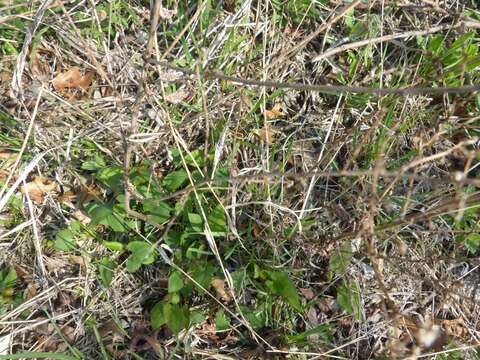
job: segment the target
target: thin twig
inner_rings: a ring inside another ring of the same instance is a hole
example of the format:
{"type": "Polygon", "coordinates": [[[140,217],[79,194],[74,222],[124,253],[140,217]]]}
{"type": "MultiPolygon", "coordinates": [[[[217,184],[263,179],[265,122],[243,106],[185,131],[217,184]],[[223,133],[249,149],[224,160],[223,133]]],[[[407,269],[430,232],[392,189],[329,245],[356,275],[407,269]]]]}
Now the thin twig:
{"type": "MultiPolygon", "coordinates": [[[[269,80],[264,81],[255,79],[248,79],[225,75],[217,71],[206,70],[199,73],[201,76],[207,79],[212,79],[230,81],[239,84],[244,85],[282,89],[289,89],[305,91],[310,91],[335,94],[338,93],[363,93],[379,95],[383,95],[394,94],[404,96],[409,95],[432,94],[444,94],[448,93],[455,94],[474,92],[480,91],[480,84],[452,87],[433,87],[429,86],[396,88],[385,88],[357,86],[329,85],[319,85],[294,82],[281,82],[269,80]]],[[[179,67],[162,61],[158,61],[154,59],[147,59],[149,63],[177,71],[181,72],[187,75],[197,75],[195,71],[179,67]]]]}
{"type": "Polygon", "coordinates": [[[462,26],[471,25],[470,22],[461,21],[454,24],[442,25],[438,26],[425,30],[421,30],[411,31],[400,33],[391,34],[369,39],[362,40],[350,43],[345,44],[341,46],[330,49],[319,55],[315,57],[312,61],[317,62],[342,52],[362,47],[368,45],[372,45],[392,40],[426,35],[446,30],[457,28],[462,26]]]}
{"type": "Polygon", "coordinates": [[[162,5],[162,0],[154,0],[154,2],[153,6],[151,10],[151,15],[150,19],[151,19],[148,43],[147,46],[147,54],[151,54],[153,51],[155,45],[156,39],[156,32],[157,30],[160,17],[160,13],[162,5]]]}

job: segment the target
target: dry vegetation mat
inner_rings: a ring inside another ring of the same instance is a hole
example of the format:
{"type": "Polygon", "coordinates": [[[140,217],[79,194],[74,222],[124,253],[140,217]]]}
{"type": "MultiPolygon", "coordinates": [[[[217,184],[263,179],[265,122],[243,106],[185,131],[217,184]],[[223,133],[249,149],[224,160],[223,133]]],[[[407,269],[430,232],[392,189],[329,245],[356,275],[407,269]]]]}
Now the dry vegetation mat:
{"type": "Polygon", "coordinates": [[[480,14],[477,0],[30,0],[2,0],[0,12],[0,359],[418,359],[479,359],[480,338],[479,305],[480,295],[480,14]]]}

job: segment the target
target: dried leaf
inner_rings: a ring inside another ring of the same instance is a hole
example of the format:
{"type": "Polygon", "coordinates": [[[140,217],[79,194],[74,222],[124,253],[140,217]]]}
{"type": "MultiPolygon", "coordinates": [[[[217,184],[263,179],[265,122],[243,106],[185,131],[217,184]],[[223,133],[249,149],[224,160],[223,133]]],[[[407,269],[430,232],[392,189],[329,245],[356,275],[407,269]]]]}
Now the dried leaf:
{"type": "Polygon", "coordinates": [[[165,96],[165,101],[166,101],[172,104],[177,104],[181,103],[186,100],[190,97],[190,91],[189,91],[185,89],[181,89],[171,94],[165,96]]]}
{"type": "Polygon", "coordinates": [[[12,77],[12,73],[6,70],[2,70],[4,71],[0,72],[0,81],[5,83],[10,82],[12,77]]]}
{"type": "Polygon", "coordinates": [[[225,289],[225,281],[219,278],[213,278],[211,282],[212,288],[213,286],[216,291],[218,296],[221,298],[226,302],[230,302],[232,299],[225,289]]]}
{"type": "Polygon", "coordinates": [[[87,264],[88,260],[82,256],[70,255],[69,258],[73,263],[77,264],[82,268],[86,269],[87,264]]]}
{"type": "Polygon", "coordinates": [[[52,80],[52,84],[55,90],[59,92],[63,92],[65,88],[70,89],[81,89],[85,91],[88,89],[92,82],[94,73],[88,70],[83,76],[78,67],[73,67],[65,72],[59,74],[52,80]]]}
{"type": "Polygon", "coordinates": [[[35,78],[36,77],[45,78],[49,73],[49,67],[42,63],[41,58],[40,60],[39,56],[37,52],[32,60],[31,67],[31,71],[35,78]]]}
{"type": "Polygon", "coordinates": [[[28,300],[29,300],[36,296],[39,288],[39,285],[32,282],[28,284],[26,289],[25,292],[25,299],[28,300]]]}
{"type": "Polygon", "coordinates": [[[32,201],[37,204],[41,204],[44,200],[44,196],[49,192],[57,189],[57,183],[54,181],[48,179],[41,176],[36,176],[34,180],[24,185],[19,190],[24,194],[28,193],[29,196],[32,201]]]}
{"type": "Polygon", "coordinates": [[[183,75],[184,74],[180,72],[175,70],[171,70],[167,69],[168,70],[164,70],[160,73],[159,74],[160,79],[165,82],[173,82],[179,80],[183,75]]]}
{"type": "Polygon", "coordinates": [[[161,6],[160,5],[160,9],[159,14],[160,18],[169,20],[177,13],[177,9],[175,8],[171,10],[168,9],[161,6]]]}
{"type": "Polygon", "coordinates": [[[58,201],[61,203],[73,204],[73,202],[77,199],[77,195],[71,191],[68,191],[64,193],[58,198],[58,201]]]}
{"type": "Polygon", "coordinates": [[[8,150],[0,150],[0,161],[7,160],[14,160],[16,155],[16,153],[8,150]]]}
{"type": "Polygon", "coordinates": [[[315,297],[315,293],[313,292],[311,288],[301,288],[299,289],[302,294],[307,300],[311,300],[315,297]]]}
{"type": "Polygon", "coordinates": [[[466,328],[464,320],[461,318],[456,318],[458,319],[448,320],[440,320],[441,323],[447,335],[450,336],[456,337],[460,339],[464,339],[468,334],[468,329],[466,328]]]}
{"type": "Polygon", "coordinates": [[[264,127],[258,130],[254,131],[255,135],[256,135],[265,143],[269,144],[273,144],[276,139],[281,132],[271,127],[266,124],[264,127]]]}
{"type": "Polygon", "coordinates": [[[275,104],[271,110],[267,110],[265,111],[265,115],[267,119],[271,119],[281,117],[285,115],[282,111],[281,104],[277,103],[278,104],[275,104]]]}

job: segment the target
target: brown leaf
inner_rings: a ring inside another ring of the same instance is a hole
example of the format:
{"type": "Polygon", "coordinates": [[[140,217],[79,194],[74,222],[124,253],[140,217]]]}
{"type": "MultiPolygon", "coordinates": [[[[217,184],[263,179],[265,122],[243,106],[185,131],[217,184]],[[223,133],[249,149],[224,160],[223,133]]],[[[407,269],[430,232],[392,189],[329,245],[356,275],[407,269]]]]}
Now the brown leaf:
{"type": "Polygon", "coordinates": [[[5,161],[14,160],[17,153],[7,150],[1,150],[0,148],[0,161],[7,160],[5,161]]]}
{"type": "Polygon", "coordinates": [[[94,183],[92,183],[81,187],[76,196],[76,198],[78,205],[82,205],[88,202],[98,200],[100,199],[102,195],[102,190],[94,183]]]}
{"type": "Polygon", "coordinates": [[[266,124],[263,128],[254,131],[255,135],[256,135],[265,143],[269,144],[273,144],[276,139],[280,133],[281,132],[277,130],[266,124]]]}
{"type": "Polygon", "coordinates": [[[171,10],[168,9],[163,7],[164,6],[160,6],[159,16],[163,19],[169,20],[177,13],[177,9],[175,8],[171,10]]]}
{"type": "Polygon", "coordinates": [[[300,291],[304,297],[308,300],[312,300],[315,296],[315,294],[311,288],[300,288],[300,291]]]}
{"type": "Polygon", "coordinates": [[[468,335],[468,331],[462,318],[456,318],[458,319],[448,320],[440,320],[441,325],[443,326],[447,335],[455,337],[462,339],[465,339],[468,335]]]}
{"type": "Polygon", "coordinates": [[[166,101],[172,104],[178,104],[183,102],[188,99],[191,95],[190,91],[189,91],[185,89],[180,89],[180,90],[165,96],[165,101],[166,101]]]}
{"type": "Polygon", "coordinates": [[[26,289],[25,292],[25,298],[26,300],[30,300],[31,299],[37,295],[37,292],[40,286],[39,285],[32,282],[28,284],[26,289]]]}
{"type": "Polygon", "coordinates": [[[78,265],[83,269],[84,268],[86,268],[88,261],[87,259],[82,256],[70,255],[69,258],[72,262],[78,265]]]}
{"type": "Polygon", "coordinates": [[[33,75],[36,77],[44,77],[49,74],[49,70],[47,66],[43,63],[39,57],[38,53],[37,52],[32,60],[31,67],[32,76],[33,75]]]}
{"type": "Polygon", "coordinates": [[[66,89],[80,89],[86,91],[92,83],[94,73],[88,70],[83,76],[78,67],[73,67],[65,72],[59,74],[52,80],[52,84],[56,91],[62,92],[66,89]]]}
{"type": "Polygon", "coordinates": [[[77,199],[77,195],[71,191],[68,191],[64,193],[58,198],[58,200],[60,203],[64,203],[73,204],[73,202],[77,199]]]}
{"type": "Polygon", "coordinates": [[[24,194],[28,193],[29,196],[32,201],[37,204],[41,204],[44,200],[44,196],[49,192],[57,189],[57,184],[56,182],[41,176],[36,176],[33,181],[29,182],[22,186],[21,185],[20,191],[24,194]]]}
{"type": "Polygon", "coordinates": [[[6,70],[5,70],[1,72],[0,73],[0,80],[2,83],[6,83],[10,82],[12,77],[12,73],[6,70]]]}
{"type": "Polygon", "coordinates": [[[271,119],[281,117],[285,115],[282,111],[281,104],[278,103],[274,105],[272,109],[268,110],[265,111],[265,115],[267,119],[271,119]]]}
{"type": "Polygon", "coordinates": [[[218,296],[224,300],[225,302],[229,302],[232,300],[231,295],[226,292],[225,287],[225,281],[219,278],[213,278],[211,282],[212,288],[213,286],[216,291],[218,296]]]}

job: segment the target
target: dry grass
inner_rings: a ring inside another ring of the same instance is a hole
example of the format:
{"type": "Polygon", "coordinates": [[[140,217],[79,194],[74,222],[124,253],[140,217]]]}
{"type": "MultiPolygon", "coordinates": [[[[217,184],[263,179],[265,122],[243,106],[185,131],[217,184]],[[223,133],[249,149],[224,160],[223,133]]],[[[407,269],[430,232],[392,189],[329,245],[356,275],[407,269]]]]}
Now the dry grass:
{"type": "Polygon", "coordinates": [[[13,287],[0,285],[0,359],[24,352],[56,352],[79,359],[188,358],[241,359],[260,358],[476,358],[480,337],[478,301],[480,231],[479,202],[479,43],[480,14],[474,1],[354,1],[349,3],[297,1],[153,1],[151,13],[149,1],[85,1],[9,3],[0,7],[0,162],[0,224],[0,269],[14,268],[18,277],[13,287]],[[206,291],[182,296],[182,302],[193,312],[203,313],[203,318],[176,336],[165,326],[153,331],[149,312],[155,303],[165,297],[173,269],[206,291]],[[155,198],[177,208],[165,222],[155,220],[141,205],[146,199],[135,172],[142,166],[148,167],[148,186],[164,181],[173,171],[186,170],[184,184],[155,198]],[[88,205],[97,201],[117,204],[134,225],[126,235],[117,235],[106,224],[90,227],[88,205]],[[128,253],[111,251],[104,243],[120,237],[123,243],[138,239],[155,245],[157,260],[132,273],[126,270],[128,253]],[[266,270],[287,272],[301,297],[302,312],[272,292],[262,277],[266,270]],[[190,206],[203,224],[195,244],[198,257],[187,257],[171,235],[190,225],[182,211],[190,206]],[[58,232],[76,222],[84,227],[73,248],[61,251],[53,246],[58,232]],[[226,288],[200,284],[191,267],[202,260],[202,267],[212,266],[226,288]],[[106,257],[118,263],[109,288],[102,287],[100,259],[106,257]],[[120,169],[118,188],[99,179],[98,169],[120,169]],[[220,236],[209,218],[217,205],[228,227],[220,236]],[[230,319],[225,330],[218,323],[219,310],[230,319]],[[262,326],[256,326],[245,309],[253,309],[262,326]],[[103,159],[96,171],[88,164],[103,159]]]}

